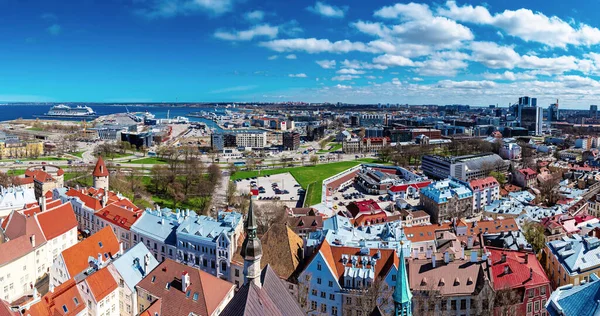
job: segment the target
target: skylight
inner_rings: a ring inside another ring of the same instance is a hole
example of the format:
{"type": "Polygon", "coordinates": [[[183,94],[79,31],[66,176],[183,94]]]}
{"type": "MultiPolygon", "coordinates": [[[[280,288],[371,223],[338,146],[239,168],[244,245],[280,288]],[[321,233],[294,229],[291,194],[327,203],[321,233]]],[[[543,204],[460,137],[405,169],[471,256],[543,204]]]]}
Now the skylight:
{"type": "Polygon", "coordinates": [[[197,301],[199,296],[198,292],[195,292],[193,296],[193,300],[196,301],[197,301]]]}
{"type": "Polygon", "coordinates": [[[65,304],[64,306],[63,304],[62,308],[64,312],[64,313],[68,313],[68,309],[65,304]]]}
{"type": "Polygon", "coordinates": [[[100,248],[104,247],[103,246],[102,242],[101,241],[98,243],[100,248]]]}
{"type": "Polygon", "coordinates": [[[79,304],[79,302],[77,298],[75,296],[73,299],[75,306],[78,306],[79,304]]]}

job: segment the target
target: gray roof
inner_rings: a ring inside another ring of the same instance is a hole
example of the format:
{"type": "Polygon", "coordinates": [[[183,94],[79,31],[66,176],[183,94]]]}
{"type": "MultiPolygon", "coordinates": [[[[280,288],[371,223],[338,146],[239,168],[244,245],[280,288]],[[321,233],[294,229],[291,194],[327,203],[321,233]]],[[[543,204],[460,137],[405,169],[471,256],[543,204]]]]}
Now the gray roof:
{"type": "Polygon", "coordinates": [[[220,315],[223,316],[239,316],[243,315],[248,316],[280,316],[284,315],[289,316],[302,315],[306,315],[297,304],[295,299],[288,291],[282,280],[278,277],[268,264],[261,272],[261,279],[262,287],[259,287],[250,282],[242,286],[220,315]]]}
{"type": "Polygon", "coordinates": [[[185,217],[178,210],[176,213],[172,213],[170,209],[163,209],[162,211],[147,209],[131,227],[131,231],[140,234],[147,236],[155,240],[159,240],[168,245],[176,246],[176,229],[185,217]]]}
{"type": "Polygon", "coordinates": [[[151,271],[158,266],[159,263],[149,251],[143,243],[138,243],[113,262],[112,263],[123,279],[125,283],[131,291],[135,292],[135,286],[151,271]],[[144,270],[144,259],[147,255],[148,266],[144,270]]]}

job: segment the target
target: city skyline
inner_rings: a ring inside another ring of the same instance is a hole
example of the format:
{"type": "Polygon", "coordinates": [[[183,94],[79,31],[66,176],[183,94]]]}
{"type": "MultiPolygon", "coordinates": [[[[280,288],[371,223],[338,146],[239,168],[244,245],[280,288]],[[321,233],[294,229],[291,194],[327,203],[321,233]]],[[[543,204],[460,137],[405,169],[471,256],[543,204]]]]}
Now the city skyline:
{"type": "Polygon", "coordinates": [[[522,3],[489,2],[484,6],[469,1],[426,2],[386,2],[298,1],[172,0],[18,2],[7,0],[0,2],[0,35],[3,39],[0,101],[53,102],[69,101],[96,102],[279,102],[284,101],[415,104],[468,104],[475,106],[515,103],[520,95],[538,97],[538,105],[545,108],[559,99],[562,108],[587,109],[600,101],[599,88],[600,54],[593,52],[600,41],[600,23],[594,22],[590,12],[596,12],[600,5],[592,2],[578,3],[577,9],[565,10],[558,1],[522,3]]]}

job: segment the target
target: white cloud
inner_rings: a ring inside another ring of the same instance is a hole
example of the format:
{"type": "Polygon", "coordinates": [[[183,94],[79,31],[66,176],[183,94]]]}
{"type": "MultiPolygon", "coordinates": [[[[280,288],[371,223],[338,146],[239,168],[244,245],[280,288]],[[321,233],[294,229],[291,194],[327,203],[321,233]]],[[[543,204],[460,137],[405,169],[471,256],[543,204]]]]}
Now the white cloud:
{"type": "Polygon", "coordinates": [[[366,80],[367,79],[373,80],[378,78],[377,77],[372,75],[365,76],[366,80]]]}
{"type": "Polygon", "coordinates": [[[309,53],[346,53],[354,51],[360,52],[375,53],[380,52],[380,49],[373,47],[370,43],[354,42],[347,40],[343,40],[332,42],[327,39],[305,38],[297,38],[293,39],[282,39],[259,43],[262,46],[278,52],[303,51],[309,53]]]}
{"type": "Polygon", "coordinates": [[[536,76],[530,73],[526,72],[515,73],[511,71],[506,71],[502,73],[491,73],[487,72],[483,74],[484,79],[495,80],[506,80],[510,81],[525,80],[531,80],[536,79],[536,76]]]}
{"type": "Polygon", "coordinates": [[[269,56],[268,59],[269,60],[275,60],[280,56],[276,55],[271,55],[273,56],[269,56]]]}
{"type": "Polygon", "coordinates": [[[356,75],[360,75],[365,73],[365,71],[358,70],[350,68],[343,68],[345,69],[341,69],[336,72],[338,74],[345,74],[356,75]]]}
{"type": "Polygon", "coordinates": [[[55,36],[59,35],[62,31],[62,27],[58,24],[52,24],[51,26],[47,28],[48,33],[49,33],[54,36],[55,36]]]}
{"type": "Polygon", "coordinates": [[[294,60],[298,58],[297,57],[295,54],[290,54],[285,56],[286,59],[290,59],[294,60]]]}
{"type": "Polygon", "coordinates": [[[392,80],[392,84],[396,85],[397,86],[403,85],[402,84],[398,78],[393,78],[392,80]]]}
{"type": "Polygon", "coordinates": [[[350,60],[346,59],[341,62],[342,67],[346,68],[359,69],[371,69],[384,70],[388,68],[388,66],[384,65],[368,63],[369,62],[364,62],[356,60],[350,60]]]}
{"type": "Polygon", "coordinates": [[[458,6],[455,1],[446,1],[446,8],[440,8],[438,11],[439,14],[461,21],[494,26],[503,30],[506,34],[520,38],[526,41],[532,41],[542,43],[552,47],[560,47],[564,48],[569,44],[577,46],[590,46],[600,43],[600,29],[588,25],[583,23],[570,23],[563,20],[556,16],[549,17],[540,12],[534,12],[528,9],[508,10],[492,15],[487,8],[480,6],[474,7],[470,5],[458,6]]]}
{"type": "Polygon", "coordinates": [[[299,73],[297,74],[290,74],[287,76],[294,78],[305,78],[308,76],[304,73],[299,73]]]}
{"type": "Polygon", "coordinates": [[[515,52],[513,48],[508,46],[501,46],[493,42],[474,42],[470,45],[473,60],[481,63],[487,67],[495,69],[504,68],[512,69],[518,64],[521,58],[519,54],[515,52]]]}
{"type": "Polygon", "coordinates": [[[579,68],[578,63],[579,63],[578,59],[572,56],[566,56],[543,58],[536,56],[523,55],[519,66],[520,68],[529,69],[544,70],[553,73],[561,73],[573,70],[577,70],[579,68]]]}
{"type": "Polygon", "coordinates": [[[419,4],[415,3],[403,4],[398,3],[393,6],[387,6],[375,11],[374,16],[378,17],[391,19],[396,18],[401,18],[422,19],[432,16],[431,12],[427,4],[419,4]]]}
{"type": "Polygon", "coordinates": [[[321,67],[325,69],[331,69],[336,67],[336,61],[334,60],[319,60],[315,62],[321,67]]]}
{"type": "Polygon", "coordinates": [[[481,81],[461,81],[443,80],[438,82],[437,87],[441,88],[462,89],[491,89],[496,87],[496,83],[492,81],[485,80],[481,81]]]}
{"type": "Polygon", "coordinates": [[[347,85],[337,84],[335,87],[339,89],[345,90],[350,89],[352,89],[352,86],[347,85]]]}
{"type": "Polygon", "coordinates": [[[449,76],[447,77],[455,76],[459,71],[467,68],[468,64],[466,61],[470,56],[464,53],[453,51],[443,51],[441,52],[437,52],[433,54],[427,59],[421,62],[416,62],[414,66],[417,66],[417,73],[423,76],[449,76]]]}
{"type": "Polygon", "coordinates": [[[401,56],[385,54],[377,57],[373,58],[373,63],[378,64],[380,64],[388,66],[401,66],[399,67],[408,66],[412,66],[415,64],[411,60],[405,57],[401,56]]]}
{"type": "Polygon", "coordinates": [[[331,78],[331,80],[336,81],[349,81],[355,79],[360,78],[360,76],[352,75],[338,75],[340,76],[335,76],[331,78]]]}
{"type": "Polygon", "coordinates": [[[233,9],[235,0],[151,0],[147,1],[137,1],[145,5],[143,8],[139,8],[134,11],[137,14],[151,19],[158,18],[168,18],[180,15],[189,15],[201,12],[206,12],[210,14],[219,15],[229,12],[233,9]]]}
{"type": "Polygon", "coordinates": [[[341,8],[335,6],[329,5],[323,2],[317,1],[313,7],[307,7],[307,10],[314,13],[327,17],[338,18],[343,18],[345,14],[345,10],[341,8]]]}
{"type": "Polygon", "coordinates": [[[263,20],[265,15],[264,11],[258,10],[253,10],[255,11],[250,11],[244,14],[244,17],[247,21],[252,22],[258,22],[263,20]]]}
{"type": "Polygon", "coordinates": [[[230,32],[222,30],[217,30],[214,34],[215,37],[219,39],[231,41],[247,41],[251,40],[256,37],[262,37],[273,38],[277,37],[279,31],[279,27],[275,26],[271,26],[268,24],[264,24],[260,25],[256,25],[251,28],[247,30],[239,31],[234,31],[230,32]]]}
{"type": "Polygon", "coordinates": [[[412,79],[413,81],[417,81],[418,82],[423,81],[423,79],[419,77],[413,77],[412,79]]]}

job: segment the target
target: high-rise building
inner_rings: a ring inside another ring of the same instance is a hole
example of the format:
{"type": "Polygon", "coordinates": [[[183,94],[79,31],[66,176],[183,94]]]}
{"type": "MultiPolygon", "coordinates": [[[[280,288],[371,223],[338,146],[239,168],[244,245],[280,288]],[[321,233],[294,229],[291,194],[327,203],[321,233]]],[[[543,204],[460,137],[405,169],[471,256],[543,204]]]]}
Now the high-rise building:
{"type": "Polygon", "coordinates": [[[558,99],[557,102],[555,104],[551,104],[548,108],[548,113],[547,118],[548,122],[555,122],[559,120],[559,114],[558,103],[558,99]]]}
{"type": "Polygon", "coordinates": [[[537,98],[531,98],[527,96],[525,96],[519,98],[519,103],[517,104],[529,107],[536,107],[537,105],[537,98]]]}
{"type": "Polygon", "coordinates": [[[542,135],[543,115],[543,111],[541,107],[521,107],[521,115],[519,120],[520,122],[520,126],[527,129],[531,133],[538,135],[542,135]]]}
{"type": "Polygon", "coordinates": [[[291,150],[296,150],[299,148],[300,142],[300,134],[296,132],[287,132],[283,134],[283,145],[284,149],[291,150]]]}
{"type": "Polygon", "coordinates": [[[596,105],[590,105],[589,116],[591,118],[597,118],[598,106],[596,105]]]}

